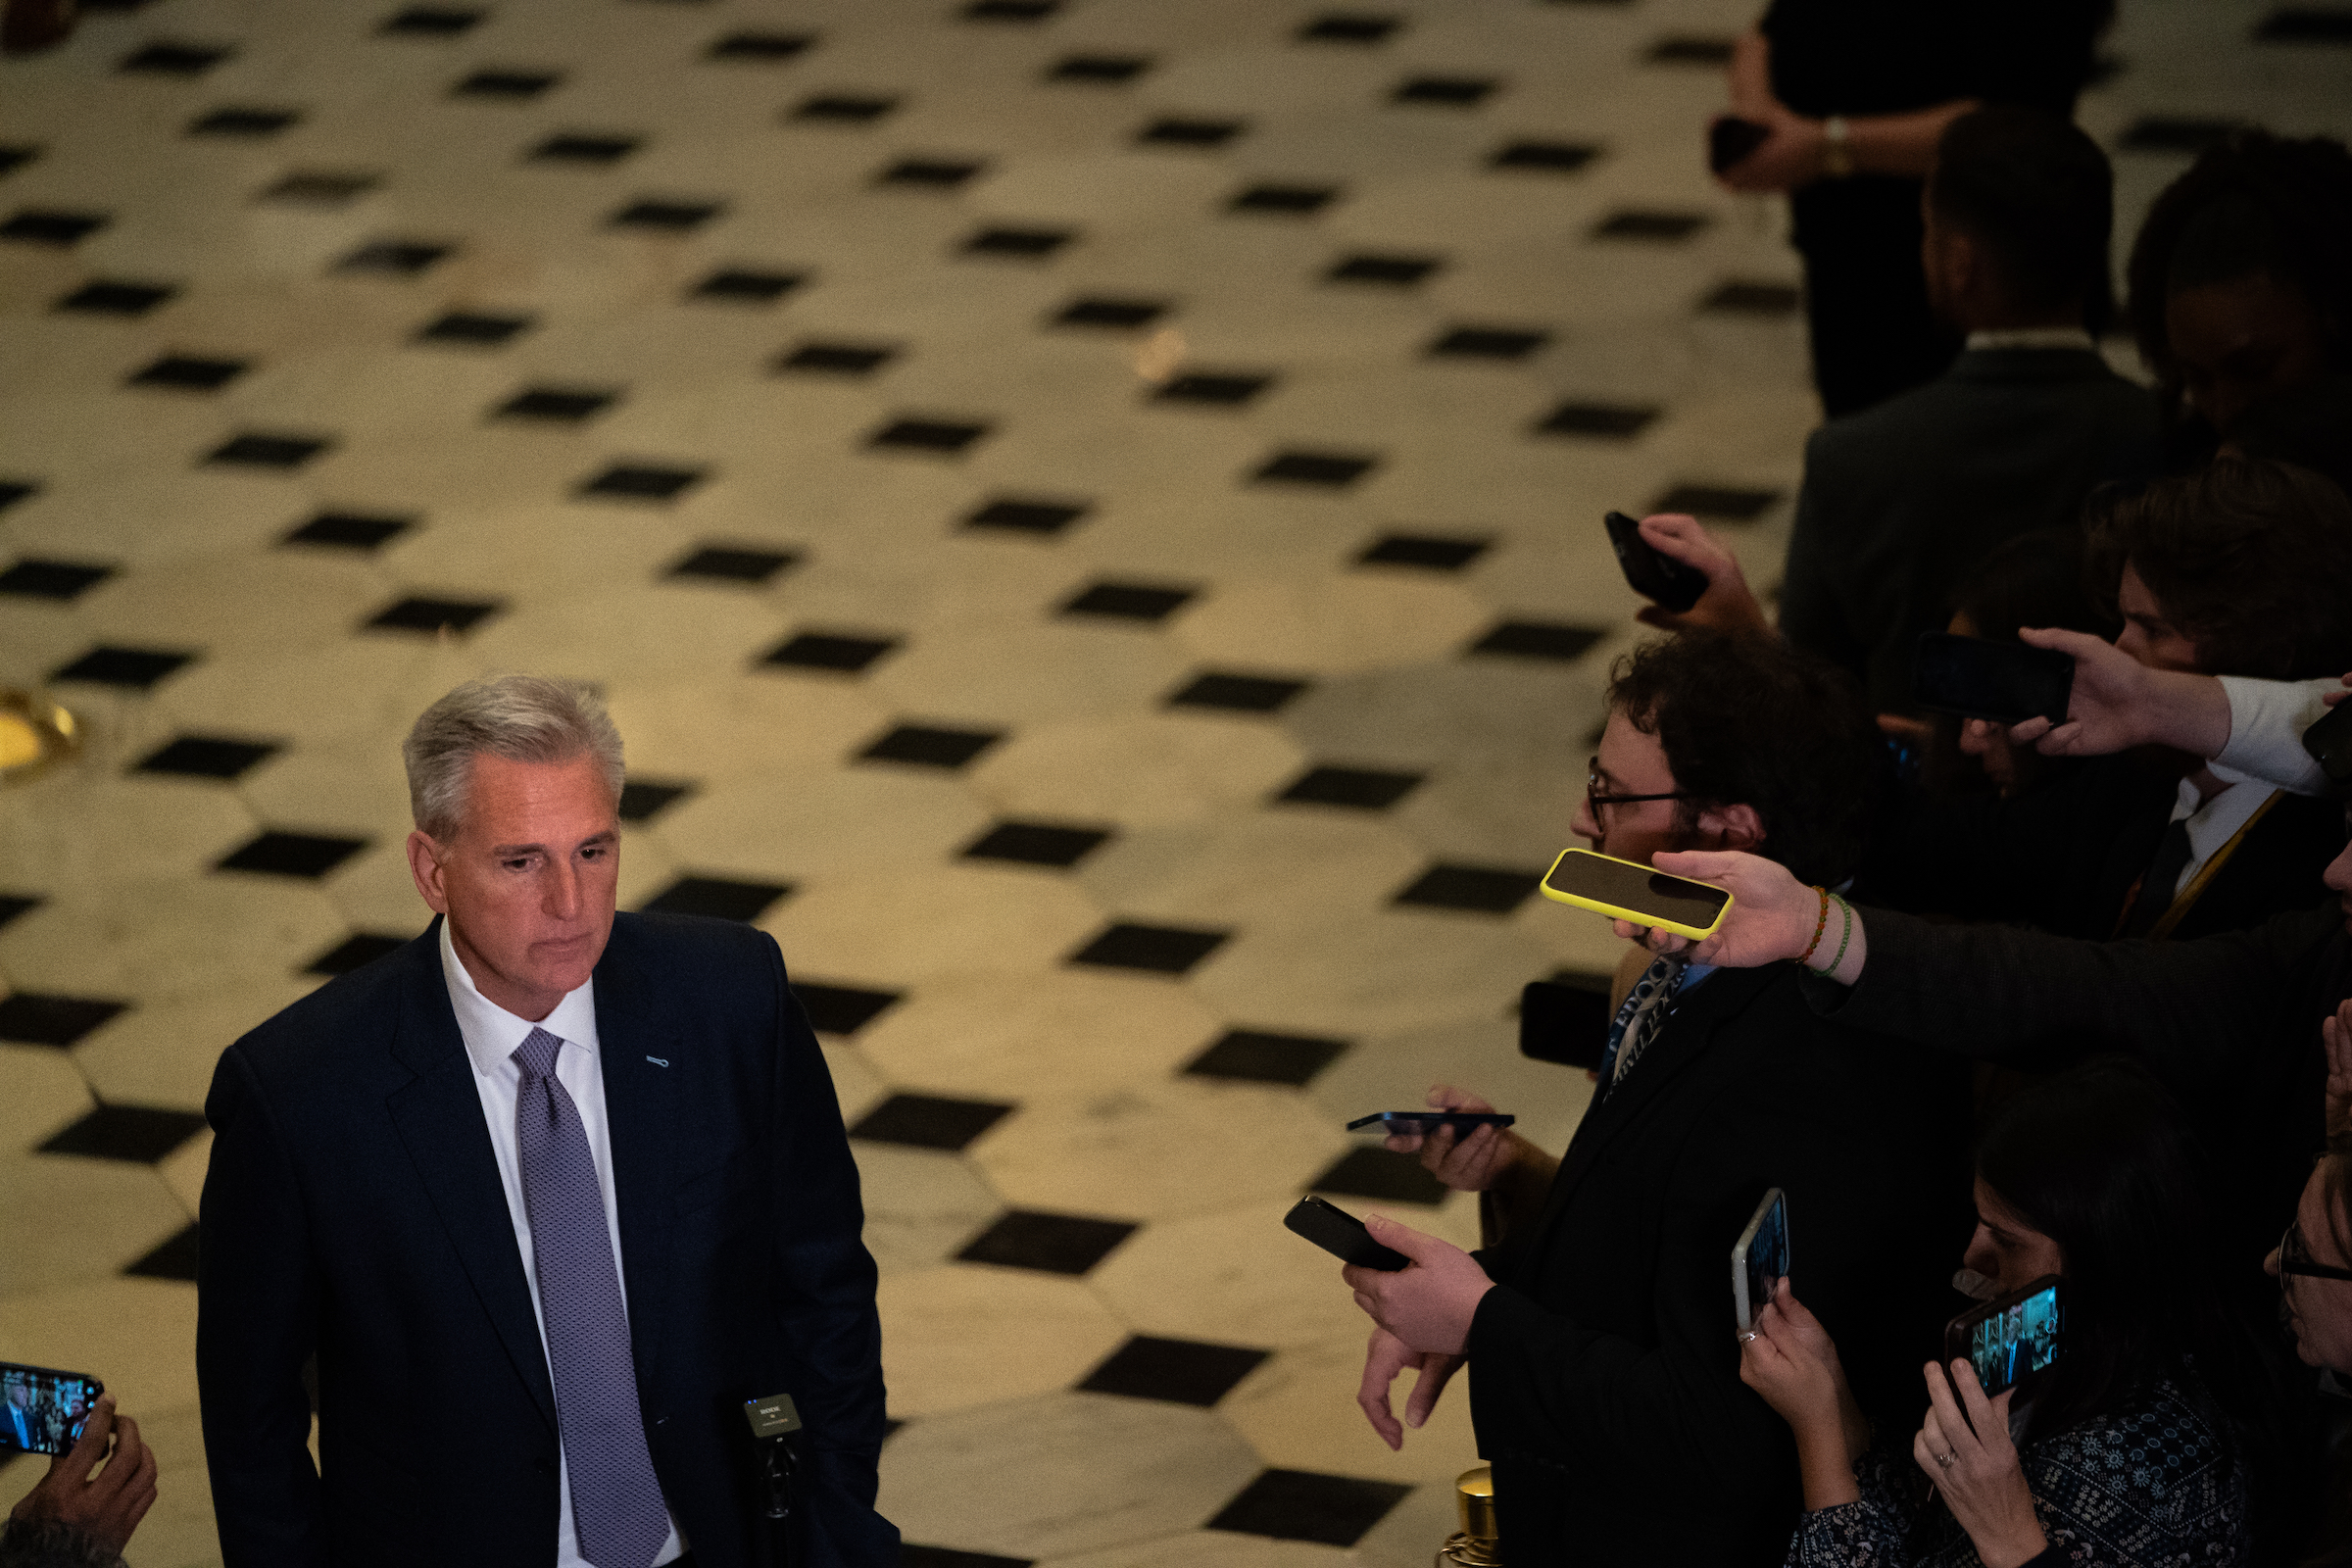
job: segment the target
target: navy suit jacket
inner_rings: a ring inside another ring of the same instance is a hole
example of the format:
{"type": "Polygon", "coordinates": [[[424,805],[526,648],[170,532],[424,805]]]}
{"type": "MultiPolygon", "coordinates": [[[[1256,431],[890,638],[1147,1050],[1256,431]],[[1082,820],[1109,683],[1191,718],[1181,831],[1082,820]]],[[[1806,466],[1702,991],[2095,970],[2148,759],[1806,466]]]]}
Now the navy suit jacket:
{"type": "MultiPolygon", "coordinates": [[[[559,1436],[550,1375],[482,1108],[442,973],[437,922],[419,938],[285,1009],[223,1052],[206,1106],[216,1138],[203,1197],[198,1356],[204,1437],[225,1564],[553,1564],[557,1546],[559,1436]],[[311,1463],[305,1362],[316,1356],[320,1464],[311,1463]]],[[[651,1452],[666,1500],[702,1568],[746,1568],[766,1558],[745,1400],[788,1391],[805,1418],[798,1560],[811,1568],[881,1568],[898,1563],[898,1533],[873,1508],[885,1413],[874,1264],[862,1244],[858,1184],[828,1072],[771,937],[726,921],[621,912],[595,972],[597,1016],[636,1378],[651,1452]]]]}

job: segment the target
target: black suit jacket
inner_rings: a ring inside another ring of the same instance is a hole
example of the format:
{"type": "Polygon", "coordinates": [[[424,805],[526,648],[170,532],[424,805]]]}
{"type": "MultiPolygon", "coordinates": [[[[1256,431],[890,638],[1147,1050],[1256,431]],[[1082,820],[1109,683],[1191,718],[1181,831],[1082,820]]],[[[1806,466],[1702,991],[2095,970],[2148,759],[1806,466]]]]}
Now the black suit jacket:
{"type": "MultiPolygon", "coordinates": [[[[287,1564],[552,1564],[557,1544],[559,1437],[550,1375],[481,1104],[442,973],[437,922],[416,941],[287,1008],[223,1052],[206,1107],[216,1138],[202,1201],[198,1354],[204,1436],[224,1559],[230,1568],[287,1564]],[[305,1449],[312,1415],[301,1373],[317,1356],[320,1468],[305,1449]]],[[[873,1263],[862,1245],[858,1185],[828,1073],[770,937],[726,921],[620,913],[595,973],[597,1016],[635,1369],[651,1452],[668,1505],[701,1565],[763,1563],[743,1401],[789,1391],[807,1422],[801,1506],[809,1568],[879,1568],[898,1562],[897,1532],[873,1510],[884,1410],[873,1263]]]]}
{"type": "Polygon", "coordinates": [[[1824,424],[1810,438],[1780,605],[1780,626],[1788,641],[1856,671],[1880,711],[1913,712],[1912,664],[1918,634],[1944,628],[1955,584],[1993,547],[2021,533],[2076,523],[2084,495],[2102,480],[2153,471],[2158,416],[2149,393],[2114,374],[2092,351],[1979,350],[1962,354],[1941,377],[1864,411],[1824,424]]]}
{"type": "Polygon", "coordinates": [[[1946,1284],[1967,1241],[1966,1087],[1955,1066],[1814,1017],[1788,965],[1754,971],[1719,970],[1679,1000],[1663,1030],[1614,1092],[1594,1101],[1569,1147],[1539,1221],[1483,1260],[1499,1285],[1481,1300],[1467,1344],[1472,1405],[1481,1453],[1494,1463],[1501,1527],[1514,1564],[1780,1564],[1797,1522],[1800,1495],[1792,1439],[1784,1421],[1740,1382],[1730,1260],[1738,1237],[1769,1187],[1788,1193],[1792,1286],[1834,1335],[1860,1401],[1894,1431],[1927,1403],[1921,1372],[1957,1298],[1946,1284]]]}

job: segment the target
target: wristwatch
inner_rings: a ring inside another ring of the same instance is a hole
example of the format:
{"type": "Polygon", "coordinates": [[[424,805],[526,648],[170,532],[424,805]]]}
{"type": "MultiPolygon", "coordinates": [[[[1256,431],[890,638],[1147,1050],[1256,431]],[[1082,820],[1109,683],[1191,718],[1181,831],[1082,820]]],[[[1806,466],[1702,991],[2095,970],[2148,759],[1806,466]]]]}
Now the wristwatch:
{"type": "Polygon", "coordinates": [[[1827,176],[1843,179],[1852,175],[1855,170],[1850,148],[1850,128],[1844,117],[1834,115],[1824,121],[1823,168],[1827,176]]]}

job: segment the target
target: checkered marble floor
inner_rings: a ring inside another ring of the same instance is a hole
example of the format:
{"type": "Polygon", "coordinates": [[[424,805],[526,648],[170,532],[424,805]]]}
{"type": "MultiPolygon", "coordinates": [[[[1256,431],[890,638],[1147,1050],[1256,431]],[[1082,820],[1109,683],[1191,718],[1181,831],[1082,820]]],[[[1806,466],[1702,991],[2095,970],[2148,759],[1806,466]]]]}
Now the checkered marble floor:
{"type": "MultiPolygon", "coordinates": [[[[1303,1190],[1380,1205],[1466,1242],[1474,1212],[1339,1129],[1444,1077],[1482,1087],[1557,1148],[1584,1106],[1582,1076],[1519,1059],[1510,1008],[1526,979],[1612,966],[1605,930],[1529,896],[1571,816],[1608,665],[1636,631],[1597,515],[1655,505],[1701,513],[1771,582],[1813,406],[1780,209],[1716,192],[1696,157],[1739,0],[492,0],[375,6],[107,0],[58,54],[0,65],[0,685],[45,686],[87,725],[82,758],[0,799],[0,1355],[99,1372],[163,1454],[163,1499],[129,1553],[142,1566],[215,1562],[190,1360],[202,1097],[218,1051],[247,1026],[418,931],[395,742],[416,710],[462,677],[520,667],[601,682],[629,744],[623,903],[755,920],[779,938],[828,1051],[866,1179],[895,1415],[883,1494],[921,1566],[1423,1563],[1449,1527],[1449,1479],[1476,1459],[1461,1396],[1392,1456],[1350,1404],[1364,1327],[1326,1259],[1276,1224],[1303,1190]]],[[[2208,0],[2129,0],[2083,122],[2116,148],[2127,221],[2219,124],[2347,129],[2347,13],[2208,0]]]]}

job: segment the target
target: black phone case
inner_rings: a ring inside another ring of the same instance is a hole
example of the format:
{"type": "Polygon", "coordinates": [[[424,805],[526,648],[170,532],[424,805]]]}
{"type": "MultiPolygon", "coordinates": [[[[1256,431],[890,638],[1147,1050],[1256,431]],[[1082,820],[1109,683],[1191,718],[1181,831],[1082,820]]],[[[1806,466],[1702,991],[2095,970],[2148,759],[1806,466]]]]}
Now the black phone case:
{"type": "Polygon", "coordinates": [[[1409,1261],[1404,1255],[1371,1239],[1360,1220],[1323,1200],[1310,1196],[1299,1200],[1284,1217],[1285,1226],[1349,1264],[1393,1272],[1406,1267],[1409,1261]]]}
{"type": "Polygon", "coordinates": [[[2073,657],[2051,650],[1929,630],[1921,634],[1914,655],[1913,693],[1920,705],[1929,710],[2015,724],[2036,716],[2048,716],[2054,725],[2066,722],[2074,671],[2073,657]]]}
{"type": "Polygon", "coordinates": [[[1689,611],[1709,586],[1705,575],[1658,552],[1640,536],[1638,520],[1613,511],[1604,516],[1604,525],[1625,577],[1634,590],[1674,613],[1689,611]]]}
{"type": "Polygon", "coordinates": [[[1741,162],[1770,136],[1769,126],[1737,117],[1727,116],[1719,119],[1710,126],[1708,137],[1710,171],[1719,175],[1741,162]]]}

